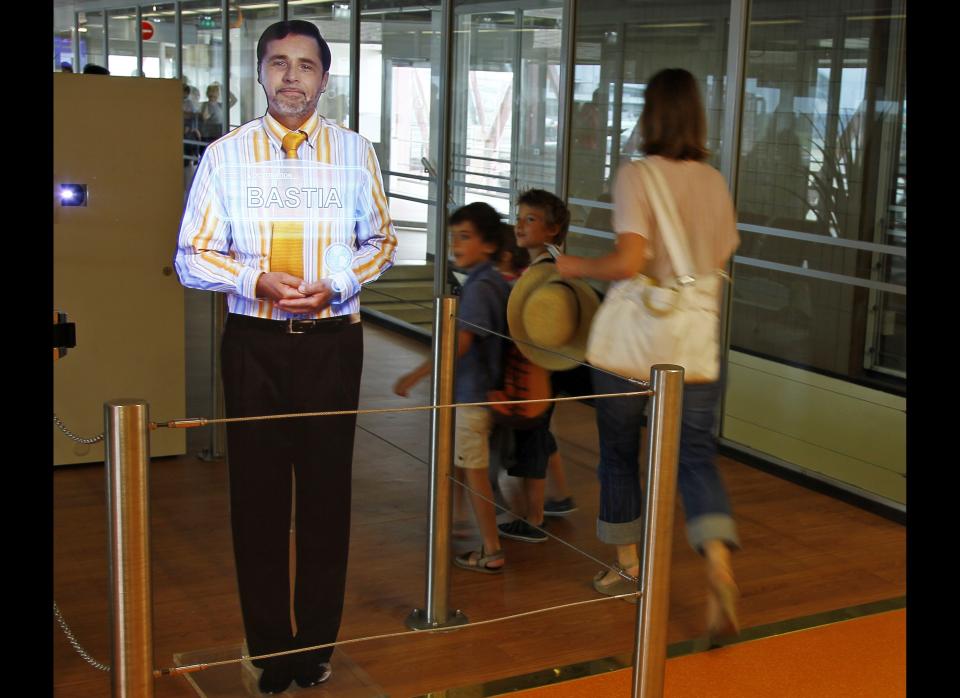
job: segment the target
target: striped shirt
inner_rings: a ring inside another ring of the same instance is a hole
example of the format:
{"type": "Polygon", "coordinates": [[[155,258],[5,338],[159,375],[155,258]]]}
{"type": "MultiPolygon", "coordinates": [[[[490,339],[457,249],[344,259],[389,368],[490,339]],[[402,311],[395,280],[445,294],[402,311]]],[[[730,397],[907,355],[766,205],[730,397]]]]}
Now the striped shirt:
{"type": "Polygon", "coordinates": [[[275,307],[272,301],[255,298],[256,283],[261,273],[271,270],[271,244],[273,227],[269,221],[227,211],[231,197],[225,193],[227,172],[286,158],[280,144],[288,130],[270,115],[249,121],[208,146],[198,166],[181,223],[174,263],[183,286],[228,293],[228,312],[275,320],[328,317],[358,312],[360,284],[375,280],[394,263],[397,241],[376,155],[370,141],[315,113],[298,129],[306,133],[308,139],[298,147],[299,160],[364,169],[369,175],[363,201],[342,220],[308,220],[303,223],[303,275],[306,282],[329,278],[335,291],[333,303],[316,313],[294,314],[275,307]],[[326,254],[332,248],[337,254],[326,254]]]}

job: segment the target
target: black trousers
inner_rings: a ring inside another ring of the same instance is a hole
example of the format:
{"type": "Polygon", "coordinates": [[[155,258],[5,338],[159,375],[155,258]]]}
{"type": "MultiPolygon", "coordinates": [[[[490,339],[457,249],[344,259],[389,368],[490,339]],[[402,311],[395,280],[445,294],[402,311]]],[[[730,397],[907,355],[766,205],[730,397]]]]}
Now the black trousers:
{"type": "MultiPolygon", "coordinates": [[[[227,438],[232,532],[241,610],[250,655],[257,655],[336,641],[341,619],[349,542],[352,462],[356,416],[339,416],[241,422],[227,425],[227,438]],[[296,571],[293,608],[297,631],[294,636],[290,619],[289,538],[291,511],[291,475],[295,472],[296,571]]],[[[305,334],[286,334],[264,329],[262,324],[232,313],[227,320],[221,348],[226,415],[233,417],[357,408],[363,356],[362,324],[330,325],[305,334]]],[[[331,647],[308,654],[310,659],[327,662],[333,651],[331,647]]]]}

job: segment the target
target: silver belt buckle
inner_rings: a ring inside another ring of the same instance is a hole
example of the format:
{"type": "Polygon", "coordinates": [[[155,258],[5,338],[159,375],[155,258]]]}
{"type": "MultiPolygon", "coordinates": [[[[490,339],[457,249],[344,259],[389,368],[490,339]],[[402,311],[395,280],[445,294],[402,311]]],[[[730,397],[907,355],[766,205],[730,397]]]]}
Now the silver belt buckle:
{"type": "Polygon", "coordinates": [[[295,329],[294,323],[299,321],[289,318],[287,322],[287,326],[286,331],[287,334],[301,334],[305,333],[305,330],[295,329]]]}

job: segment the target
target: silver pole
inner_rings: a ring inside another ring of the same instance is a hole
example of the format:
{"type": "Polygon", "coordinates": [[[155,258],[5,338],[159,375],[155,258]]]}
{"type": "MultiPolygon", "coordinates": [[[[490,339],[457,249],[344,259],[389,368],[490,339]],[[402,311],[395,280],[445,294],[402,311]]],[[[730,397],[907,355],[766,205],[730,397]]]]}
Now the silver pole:
{"type": "Polygon", "coordinates": [[[136,9],[136,40],[137,62],[137,76],[141,77],[144,72],[143,69],[143,45],[142,14],[142,8],[138,6],[136,9]]]}
{"type": "Polygon", "coordinates": [[[109,10],[105,9],[103,11],[103,32],[104,62],[103,67],[109,71],[109,10]]]}
{"type": "MultiPolygon", "coordinates": [[[[80,39],[81,37],[79,17],[80,12],[75,12],[74,15],[73,40],[73,71],[76,75],[82,72],[82,67],[80,64],[80,39]]],[[[88,42],[88,57],[89,55],[89,40],[88,42]]]]}
{"type": "MultiPolygon", "coordinates": [[[[223,393],[221,377],[221,351],[222,335],[228,314],[225,294],[214,292],[210,292],[210,384],[210,406],[215,419],[222,419],[225,415],[225,399],[223,393]]],[[[213,425],[209,432],[209,446],[201,450],[198,456],[201,460],[208,462],[224,458],[226,446],[226,424],[219,423],[213,425]]]]}
{"type": "Polygon", "coordinates": [[[144,400],[118,399],[105,403],[105,424],[106,484],[107,488],[111,629],[111,695],[115,698],[153,698],[152,606],[150,554],[148,405],[144,400]]]}
{"type": "MultiPolygon", "coordinates": [[[[737,202],[738,182],[743,115],[744,94],[751,7],[750,0],[731,0],[726,72],[727,82],[725,97],[721,153],[721,171],[727,182],[734,204],[737,202]]],[[[725,368],[730,348],[732,314],[733,310],[730,284],[724,284],[721,308],[720,344],[722,364],[725,368]]],[[[722,390],[718,410],[718,418],[715,423],[715,435],[723,434],[725,414],[726,391],[722,390]]],[[[727,265],[727,271],[732,279],[735,274],[735,267],[732,257],[727,265]]]]}
{"type": "Polygon", "coordinates": [[[446,227],[449,210],[447,202],[450,196],[452,112],[453,86],[452,81],[454,31],[454,10],[452,2],[442,2],[441,7],[441,61],[439,87],[439,121],[437,149],[438,159],[436,164],[437,172],[435,231],[434,250],[434,296],[438,298],[445,296],[448,291],[448,241],[446,227]]]}
{"type": "MultiPolygon", "coordinates": [[[[520,161],[519,152],[521,140],[521,131],[524,120],[522,107],[523,85],[522,61],[523,57],[523,10],[517,8],[514,12],[514,22],[515,30],[513,39],[513,63],[512,67],[513,75],[512,90],[510,176],[510,187],[508,216],[513,216],[516,198],[527,186],[520,183],[520,161]]],[[[480,42],[473,43],[477,38],[477,34],[472,31],[471,40],[473,46],[480,42]]],[[[464,169],[469,169],[465,158],[464,163],[464,169]]],[[[530,134],[524,134],[528,139],[530,134]]]]}
{"type": "Polygon", "coordinates": [[[350,102],[348,124],[349,129],[359,133],[360,65],[361,19],[359,0],[351,0],[350,6],[350,102]]]}
{"type": "Polygon", "coordinates": [[[183,36],[182,19],[181,2],[175,2],[175,22],[176,44],[176,61],[177,79],[183,81],[183,36]]]}
{"type": "Polygon", "coordinates": [[[637,611],[637,631],[633,657],[632,698],[661,698],[663,691],[669,599],[670,572],[683,392],[684,368],[672,365],[654,365],[651,370],[651,386],[654,392],[648,425],[647,482],[643,549],[641,557],[641,594],[637,611]]]}
{"type": "MultiPolygon", "coordinates": [[[[433,410],[431,417],[431,435],[428,536],[426,582],[426,601],[424,610],[414,609],[406,620],[407,627],[417,630],[466,624],[467,618],[458,610],[451,615],[448,610],[449,590],[452,483],[450,479],[453,457],[454,415],[452,407],[433,410]]],[[[433,354],[433,376],[431,390],[432,405],[453,404],[454,364],[456,356],[456,323],[457,299],[454,295],[436,299],[435,311],[433,354]]]]}
{"type": "Polygon", "coordinates": [[[230,38],[229,16],[230,6],[229,0],[222,0],[221,4],[223,57],[222,76],[223,84],[221,90],[222,129],[221,135],[228,133],[230,129],[230,38]]]}
{"type": "Polygon", "coordinates": [[[559,124],[561,151],[561,160],[558,175],[557,190],[561,199],[566,202],[570,196],[569,179],[571,163],[572,124],[574,100],[574,87],[576,54],[575,33],[577,6],[577,0],[565,0],[563,16],[563,38],[561,46],[561,105],[559,124]]]}

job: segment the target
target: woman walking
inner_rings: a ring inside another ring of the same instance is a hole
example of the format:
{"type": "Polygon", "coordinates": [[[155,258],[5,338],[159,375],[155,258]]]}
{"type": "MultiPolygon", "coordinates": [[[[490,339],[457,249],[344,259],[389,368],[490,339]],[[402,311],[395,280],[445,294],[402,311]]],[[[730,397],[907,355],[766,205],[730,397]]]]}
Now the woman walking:
{"type": "MultiPolygon", "coordinates": [[[[666,185],[663,195],[674,199],[679,222],[677,237],[685,237],[694,277],[706,288],[725,267],[739,242],[733,204],[722,175],[706,163],[706,117],[695,78],[684,69],[667,69],[656,74],[648,83],[640,126],[645,163],[627,163],[618,170],[614,188],[614,229],[618,236],[614,252],[599,258],[561,256],[557,261],[558,272],[564,277],[626,282],[641,273],[654,283],[669,285],[678,275],[669,250],[677,247],[665,235],[654,205],[655,196],[648,183],[658,181],[666,185]],[[642,166],[656,171],[644,173],[642,166]]],[[[722,388],[715,370],[700,371],[687,367],[684,386],[678,482],[686,519],[689,543],[704,557],[708,590],[707,633],[712,637],[739,631],[736,610],[738,592],[731,565],[731,550],[740,547],[726,492],[715,463],[716,441],[713,431],[722,388]]],[[[601,485],[598,538],[617,547],[617,566],[632,577],[639,575],[638,543],[642,540],[643,528],[639,475],[640,431],[645,398],[598,399],[596,412],[600,442],[601,459],[598,471],[601,485]]],[[[720,293],[716,293],[716,305],[707,312],[705,334],[712,339],[692,351],[712,353],[707,364],[718,365],[720,293]]],[[[601,571],[594,579],[594,589],[609,596],[636,590],[636,586],[613,571],[601,571]]],[[[597,393],[627,392],[637,389],[633,383],[594,369],[593,380],[597,393]]],[[[628,341],[628,331],[621,326],[605,339],[615,343],[628,341]]]]}

